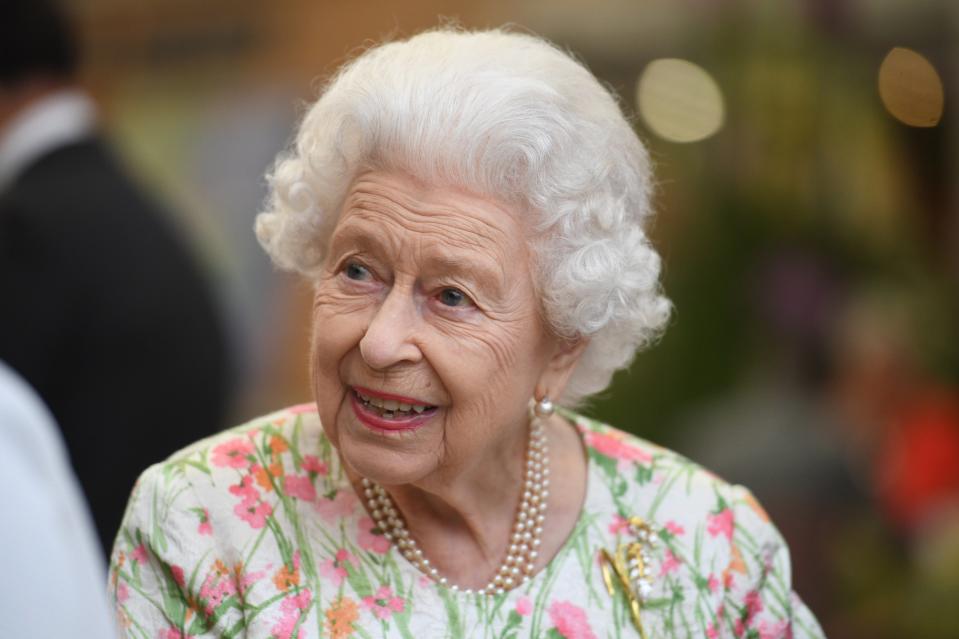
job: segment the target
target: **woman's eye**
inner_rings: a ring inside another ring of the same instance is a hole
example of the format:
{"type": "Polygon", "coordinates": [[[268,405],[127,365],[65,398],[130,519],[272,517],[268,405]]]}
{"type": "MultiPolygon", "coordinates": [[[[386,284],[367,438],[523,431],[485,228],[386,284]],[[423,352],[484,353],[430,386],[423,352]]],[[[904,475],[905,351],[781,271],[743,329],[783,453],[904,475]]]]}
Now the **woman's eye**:
{"type": "Polygon", "coordinates": [[[370,276],[370,272],[366,267],[354,262],[350,262],[344,267],[344,272],[347,277],[352,280],[362,281],[368,279],[370,276]]]}
{"type": "Polygon", "coordinates": [[[446,288],[441,291],[438,297],[440,302],[446,306],[455,307],[468,306],[472,301],[462,292],[454,288],[446,288]]]}

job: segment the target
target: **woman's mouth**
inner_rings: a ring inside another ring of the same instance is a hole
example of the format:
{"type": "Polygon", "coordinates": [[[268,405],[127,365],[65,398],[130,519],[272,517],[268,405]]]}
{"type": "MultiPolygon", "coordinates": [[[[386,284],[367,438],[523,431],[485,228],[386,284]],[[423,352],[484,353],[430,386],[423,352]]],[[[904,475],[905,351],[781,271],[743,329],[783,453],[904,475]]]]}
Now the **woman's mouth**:
{"type": "Polygon", "coordinates": [[[437,406],[421,403],[414,399],[372,391],[364,388],[352,387],[351,392],[351,402],[354,412],[361,422],[375,430],[409,430],[423,425],[437,412],[437,406]]]}

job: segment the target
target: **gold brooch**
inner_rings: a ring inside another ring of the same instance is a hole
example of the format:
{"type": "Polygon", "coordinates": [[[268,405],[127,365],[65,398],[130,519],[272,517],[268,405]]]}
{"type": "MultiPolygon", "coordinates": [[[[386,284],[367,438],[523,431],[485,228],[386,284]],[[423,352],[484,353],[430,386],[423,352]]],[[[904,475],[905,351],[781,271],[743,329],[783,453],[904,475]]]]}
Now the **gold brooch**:
{"type": "Polygon", "coordinates": [[[627,599],[632,620],[642,639],[648,639],[640,617],[642,606],[646,603],[652,592],[652,578],[650,572],[650,559],[649,548],[657,546],[656,534],[652,527],[639,517],[633,516],[627,520],[628,531],[634,536],[635,540],[618,546],[613,556],[605,549],[601,550],[601,564],[603,579],[610,597],[615,595],[613,573],[615,575],[627,599]]]}

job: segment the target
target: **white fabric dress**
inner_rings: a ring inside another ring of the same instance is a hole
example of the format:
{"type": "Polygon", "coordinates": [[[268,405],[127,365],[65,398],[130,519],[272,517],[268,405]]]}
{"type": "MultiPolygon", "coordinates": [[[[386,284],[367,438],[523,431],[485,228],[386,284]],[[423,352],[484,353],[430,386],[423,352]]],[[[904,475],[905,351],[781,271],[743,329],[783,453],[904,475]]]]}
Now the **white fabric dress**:
{"type": "Polygon", "coordinates": [[[453,591],[429,581],[379,533],[341,469],[336,453],[325,437],[312,404],[275,413],[200,442],[145,472],[136,486],[113,553],[110,579],[121,626],[128,637],[149,638],[221,637],[290,638],[342,637],[426,639],[436,637],[610,639],[642,636],[630,612],[630,598],[639,602],[639,624],[647,637],[750,637],[760,639],[823,636],[815,619],[791,589],[788,550],[779,534],[747,490],[725,483],[679,455],[583,417],[569,415],[581,431],[589,457],[587,497],[576,528],[549,566],[522,586],[495,598],[453,591]],[[629,518],[639,517],[650,525],[657,541],[642,543],[651,559],[645,568],[653,588],[644,600],[610,569],[612,595],[606,587],[600,558],[604,549],[614,558],[639,540],[629,518]]]}

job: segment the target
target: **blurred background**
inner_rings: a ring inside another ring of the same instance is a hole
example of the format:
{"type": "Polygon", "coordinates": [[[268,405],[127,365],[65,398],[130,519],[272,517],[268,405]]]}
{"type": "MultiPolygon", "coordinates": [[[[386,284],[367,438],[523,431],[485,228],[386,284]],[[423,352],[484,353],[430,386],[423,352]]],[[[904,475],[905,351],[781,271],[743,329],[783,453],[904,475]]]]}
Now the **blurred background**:
{"type": "Polygon", "coordinates": [[[959,266],[959,110],[955,97],[959,75],[959,4],[950,0],[521,0],[284,0],[270,3],[245,0],[77,0],[69,4],[79,35],[81,81],[98,103],[101,126],[131,173],[157,199],[204,268],[226,328],[233,379],[225,417],[211,431],[310,397],[306,361],[310,291],[304,283],[275,271],[255,241],[251,226],[266,192],[263,174],[291,137],[297,117],[328,76],[359,47],[437,25],[441,15],[473,28],[515,23],[571,49],[619,95],[656,162],[658,216],[651,233],[665,260],[664,287],[677,308],[671,328],[585,412],[687,454],[727,479],[749,485],[769,510],[793,550],[795,585],[832,637],[959,637],[959,266]]]}

